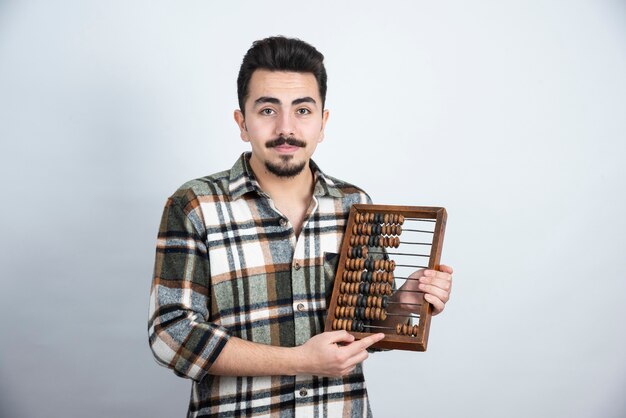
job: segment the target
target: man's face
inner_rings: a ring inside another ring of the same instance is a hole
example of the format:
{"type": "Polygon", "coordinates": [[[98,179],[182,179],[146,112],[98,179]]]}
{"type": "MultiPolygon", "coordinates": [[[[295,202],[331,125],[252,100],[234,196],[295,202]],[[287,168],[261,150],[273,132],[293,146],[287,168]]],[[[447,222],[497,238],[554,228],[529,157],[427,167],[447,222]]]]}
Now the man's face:
{"type": "Polygon", "coordinates": [[[245,118],[241,111],[235,110],[235,118],[241,132],[241,138],[252,145],[251,165],[257,175],[261,169],[280,177],[294,177],[303,171],[316,148],[317,144],[323,140],[325,123],[328,117],[328,111],[323,110],[316,79],[312,73],[281,72],[264,70],[255,70],[249,82],[248,97],[245,103],[245,118]]]}

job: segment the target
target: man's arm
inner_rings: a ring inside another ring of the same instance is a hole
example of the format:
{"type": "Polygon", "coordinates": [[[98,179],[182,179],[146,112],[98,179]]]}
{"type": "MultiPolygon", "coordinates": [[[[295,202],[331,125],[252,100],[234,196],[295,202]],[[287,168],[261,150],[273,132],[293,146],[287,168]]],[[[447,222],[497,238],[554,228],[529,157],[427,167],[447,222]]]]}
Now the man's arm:
{"type": "Polygon", "coordinates": [[[236,376],[259,376],[309,374],[319,376],[339,377],[347,374],[368,357],[367,347],[384,338],[384,334],[375,334],[354,342],[354,337],[346,331],[334,331],[319,334],[311,338],[303,345],[291,348],[266,345],[251,342],[234,337],[231,337],[219,356],[209,370],[209,374],[236,376]]]}
{"type": "Polygon", "coordinates": [[[196,210],[198,206],[196,201],[185,196],[175,195],[166,204],[161,222],[157,245],[157,252],[150,301],[149,340],[153,354],[159,363],[174,370],[176,374],[200,381],[207,373],[218,375],[255,376],[308,374],[324,376],[343,376],[367,357],[366,348],[383,338],[382,333],[354,343],[354,337],[344,331],[339,331],[319,334],[299,347],[279,347],[255,343],[230,336],[227,329],[210,321],[208,309],[210,298],[210,270],[202,223],[196,210]]]}
{"type": "Polygon", "coordinates": [[[204,236],[206,235],[199,211],[199,205],[192,192],[183,190],[178,192],[167,201],[163,213],[158,236],[154,272],[150,297],[150,308],[148,328],[149,334],[149,343],[155,358],[160,364],[173,370],[177,375],[199,380],[203,378],[230,338],[228,330],[209,321],[210,283],[210,268],[204,236]]]}

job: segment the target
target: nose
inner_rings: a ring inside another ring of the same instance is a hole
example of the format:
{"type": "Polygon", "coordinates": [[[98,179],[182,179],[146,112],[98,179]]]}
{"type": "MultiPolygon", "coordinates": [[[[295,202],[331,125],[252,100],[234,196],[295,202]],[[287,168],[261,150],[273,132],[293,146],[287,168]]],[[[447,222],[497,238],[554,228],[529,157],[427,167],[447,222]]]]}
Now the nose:
{"type": "Polygon", "coordinates": [[[277,118],[276,127],[276,135],[284,137],[291,137],[295,136],[295,120],[294,116],[289,112],[284,112],[277,118]]]}

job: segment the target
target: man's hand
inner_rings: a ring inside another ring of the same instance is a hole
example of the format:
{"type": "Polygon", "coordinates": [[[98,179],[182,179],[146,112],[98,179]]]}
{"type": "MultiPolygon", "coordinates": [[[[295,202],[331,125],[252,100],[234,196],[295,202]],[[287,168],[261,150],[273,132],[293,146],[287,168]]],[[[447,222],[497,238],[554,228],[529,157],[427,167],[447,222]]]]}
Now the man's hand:
{"type": "Polygon", "coordinates": [[[325,332],[313,337],[296,349],[301,360],[302,369],[300,373],[331,377],[340,377],[345,375],[352,371],[358,363],[363,362],[368,356],[367,348],[373,344],[383,339],[385,334],[380,333],[369,336],[360,340],[356,341],[354,337],[345,330],[325,332]]]}
{"type": "MultiPolygon", "coordinates": [[[[400,288],[400,290],[408,290],[424,292],[422,297],[433,306],[432,314],[436,315],[442,312],[449,299],[452,285],[452,277],[453,269],[445,265],[440,265],[440,271],[432,270],[419,270],[411,274],[408,278],[420,280],[407,280],[400,288]]],[[[406,292],[398,292],[398,296],[397,301],[407,305],[400,305],[400,309],[409,312],[417,310],[410,304],[421,304],[422,294],[406,292]]]]}

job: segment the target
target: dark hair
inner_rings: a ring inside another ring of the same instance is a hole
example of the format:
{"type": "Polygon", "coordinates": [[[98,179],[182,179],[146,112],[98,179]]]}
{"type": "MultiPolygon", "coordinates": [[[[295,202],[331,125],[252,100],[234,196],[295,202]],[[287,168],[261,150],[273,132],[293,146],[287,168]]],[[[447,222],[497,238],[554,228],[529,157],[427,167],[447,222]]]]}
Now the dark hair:
{"type": "Polygon", "coordinates": [[[323,62],[324,56],[309,44],[298,39],[276,36],[255,41],[244,57],[237,79],[237,91],[240,110],[245,113],[245,102],[249,93],[249,82],[254,71],[258,69],[264,69],[272,71],[287,71],[303,73],[312,73],[316,78],[323,109],[325,101],[327,86],[327,75],[323,62]]]}

